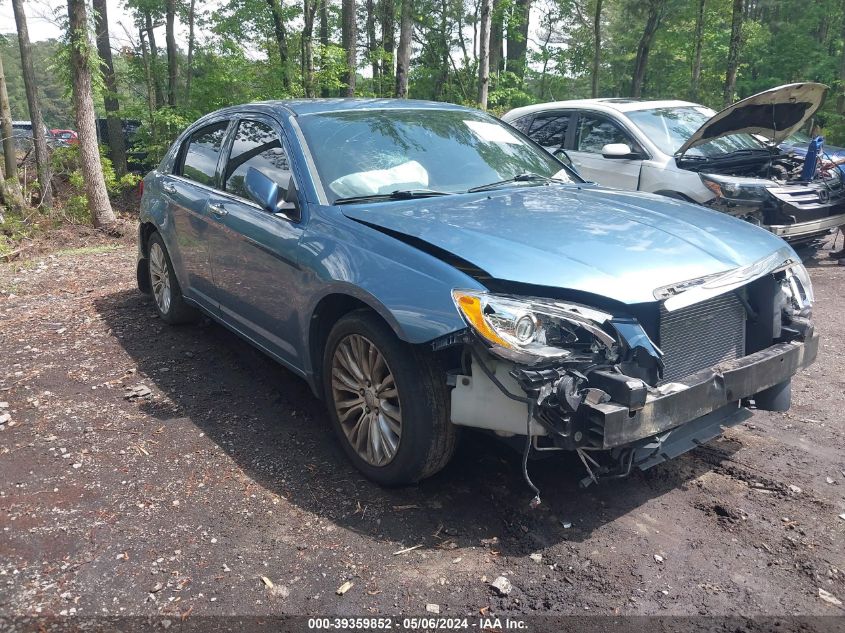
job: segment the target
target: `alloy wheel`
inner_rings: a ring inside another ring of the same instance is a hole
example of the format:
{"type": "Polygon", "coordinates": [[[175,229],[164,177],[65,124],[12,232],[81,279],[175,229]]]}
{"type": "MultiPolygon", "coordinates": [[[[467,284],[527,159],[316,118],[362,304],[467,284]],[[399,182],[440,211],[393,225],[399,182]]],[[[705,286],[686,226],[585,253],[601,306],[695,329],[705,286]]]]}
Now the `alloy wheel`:
{"type": "Polygon", "coordinates": [[[398,451],[402,433],[402,420],[400,399],[394,377],[381,351],[366,337],[356,334],[350,334],[342,339],[336,347],[332,360],[332,391],[335,407],[341,427],[348,441],[359,457],[371,465],[381,467],[391,462],[398,451]]]}
{"type": "Polygon", "coordinates": [[[149,265],[150,277],[154,298],[159,309],[164,314],[169,313],[171,302],[171,288],[170,273],[164,251],[158,243],[153,242],[150,248],[150,258],[149,265]]]}

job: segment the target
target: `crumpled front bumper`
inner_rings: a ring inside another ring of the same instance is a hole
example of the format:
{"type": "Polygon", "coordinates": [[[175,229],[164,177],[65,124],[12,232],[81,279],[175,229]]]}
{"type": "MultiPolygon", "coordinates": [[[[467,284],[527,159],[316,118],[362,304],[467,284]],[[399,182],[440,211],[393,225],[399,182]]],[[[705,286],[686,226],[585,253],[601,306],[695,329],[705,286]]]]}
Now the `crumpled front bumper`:
{"type": "Polygon", "coordinates": [[[650,393],[641,409],[634,411],[614,401],[603,403],[583,403],[577,414],[587,416],[592,426],[600,426],[603,430],[603,448],[609,449],[626,445],[653,436],[695,420],[790,379],[799,369],[812,363],[817,356],[819,337],[814,333],[803,342],[778,343],[758,352],[702,370],[679,381],[660,386],[658,395],[650,393]]]}

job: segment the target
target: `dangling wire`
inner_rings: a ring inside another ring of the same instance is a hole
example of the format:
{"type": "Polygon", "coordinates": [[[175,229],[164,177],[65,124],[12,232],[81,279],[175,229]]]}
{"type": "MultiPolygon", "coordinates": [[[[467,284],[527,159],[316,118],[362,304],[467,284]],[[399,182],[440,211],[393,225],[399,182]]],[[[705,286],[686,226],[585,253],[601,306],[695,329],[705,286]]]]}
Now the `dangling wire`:
{"type": "Polygon", "coordinates": [[[528,413],[526,427],[526,442],[523,455],[522,463],[523,477],[530,488],[535,492],[535,496],[530,503],[530,508],[537,508],[541,503],[540,492],[530,478],[527,468],[528,459],[531,446],[531,423],[533,418],[534,404],[533,400],[528,400],[528,413]]]}

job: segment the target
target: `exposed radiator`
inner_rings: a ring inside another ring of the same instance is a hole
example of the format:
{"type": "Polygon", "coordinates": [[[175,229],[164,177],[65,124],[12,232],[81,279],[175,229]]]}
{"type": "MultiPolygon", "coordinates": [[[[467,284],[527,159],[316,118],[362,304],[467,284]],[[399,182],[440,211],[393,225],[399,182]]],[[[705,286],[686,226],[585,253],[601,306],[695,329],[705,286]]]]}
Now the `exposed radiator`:
{"type": "Polygon", "coordinates": [[[661,304],[660,313],[660,340],[659,345],[664,353],[664,382],[681,379],[697,371],[725,361],[745,356],[745,337],[746,313],[741,301],[733,291],[697,304],[669,312],[661,304]]]}

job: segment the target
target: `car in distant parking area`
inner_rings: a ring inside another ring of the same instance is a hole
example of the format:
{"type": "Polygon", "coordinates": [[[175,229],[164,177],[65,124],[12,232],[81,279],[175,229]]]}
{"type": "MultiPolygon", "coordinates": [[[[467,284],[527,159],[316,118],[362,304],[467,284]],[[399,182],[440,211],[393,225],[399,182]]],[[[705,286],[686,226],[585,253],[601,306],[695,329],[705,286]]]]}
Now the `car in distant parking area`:
{"type": "Polygon", "coordinates": [[[64,129],[51,129],[50,134],[56,139],[65,143],[68,145],[76,145],[79,143],[78,134],[74,130],[64,129]]]}
{"type": "Polygon", "coordinates": [[[655,101],[615,98],[555,102],[516,108],[502,118],[550,151],[566,154],[582,177],[611,187],[651,192],[702,204],[750,221],[794,243],[810,242],[845,223],[845,187],[840,170],[816,171],[811,179],[802,179],[803,157],[796,153],[784,152],[776,146],[798,130],[819,109],[828,90],[822,84],[804,83],[782,86],[742,100],[717,113],[699,104],[682,101],[655,101]]]}
{"type": "Polygon", "coordinates": [[[796,253],[780,239],[747,222],[676,199],[608,188],[585,182],[552,155],[488,114],[459,106],[417,101],[336,99],[257,103],[225,109],[201,118],[180,135],[156,169],[145,177],[139,224],[137,278],[162,320],[173,324],[193,320],[201,310],[303,378],[325,403],[336,435],[353,464],[369,478],[386,486],[412,483],[436,473],[450,460],[461,427],[482,429],[516,446],[525,458],[539,450],[577,451],[591,481],[652,467],[720,434],[722,427],[748,418],[750,402],[758,409],[783,410],[789,406],[791,377],[815,358],[819,341],[812,324],[812,285],[796,253]]]}

